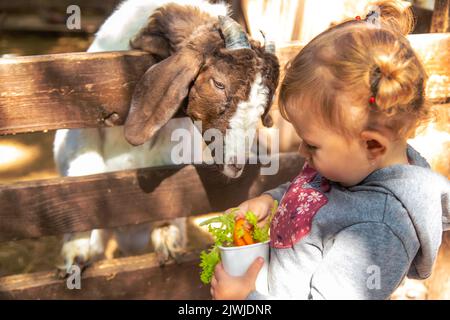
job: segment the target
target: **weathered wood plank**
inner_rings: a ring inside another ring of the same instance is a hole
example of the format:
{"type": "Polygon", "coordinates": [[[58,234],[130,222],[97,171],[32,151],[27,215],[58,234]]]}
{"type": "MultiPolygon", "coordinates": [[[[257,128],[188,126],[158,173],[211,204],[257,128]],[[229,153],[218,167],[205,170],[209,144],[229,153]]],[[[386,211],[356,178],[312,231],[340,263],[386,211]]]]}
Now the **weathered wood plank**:
{"type": "Polygon", "coordinates": [[[16,0],[14,1],[0,1],[0,12],[29,12],[31,13],[39,11],[54,10],[63,10],[64,13],[67,7],[71,5],[78,5],[82,11],[85,10],[96,10],[109,11],[113,9],[122,0],[104,0],[100,1],[84,0],[16,0]]]}
{"type": "Polygon", "coordinates": [[[40,32],[47,33],[51,32],[62,33],[95,33],[104,21],[106,17],[88,16],[82,16],[80,29],[69,29],[66,24],[67,19],[69,16],[64,9],[57,14],[53,14],[55,17],[49,17],[33,14],[4,14],[0,19],[0,32],[9,32],[13,31],[28,32],[40,32]],[[54,21],[50,20],[54,18],[54,21]]]}
{"type": "Polygon", "coordinates": [[[125,52],[79,53],[33,56],[0,59],[0,134],[6,134],[24,132],[29,132],[62,128],[93,127],[104,125],[104,119],[115,112],[119,115],[119,124],[123,122],[127,114],[132,93],[137,82],[146,70],[154,63],[154,59],[148,54],[137,51],[125,52]]]}
{"type": "Polygon", "coordinates": [[[166,299],[210,299],[209,286],[201,283],[199,276],[200,271],[199,265],[199,249],[187,253],[178,265],[171,261],[162,268],[158,266],[157,256],[153,253],[139,256],[100,261],[93,264],[82,274],[80,290],[68,290],[66,280],[58,278],[56,271],[43,272],[10,276],[0,278],[0,299],[149,299],[153,300],[166,299]]]}
{"type": "Polygon", "coordinates": [[[291,179],[300,169],[303,162],[297,154],[288,153],[279,155],[279,173],[271,176],[260,176],[259,165],[248,165],[240,178],[230,180],[210,166],[187,166],[139,169],[80,177],[71,177],[19,183],[8,185],[0,185],[0,241],[28,238],[90,230],[96,228],[108,228],[224,210],[291,179]]]}
{"type": "MultiPolygon", "coordinates": [[[[0,135],[43,130],[52,130],[60,128],[78,128],[103,126],[105,118],[115,112],[120,117],[115,124],[122,125],[127,114],[134,86],[145,71],[154,62],[150,55],[136,51],[129,52],[85,53],[63,54],[0,59],[0,135]]],[[[427,93],[432,100],[438,101],[447,99],[450,95],[450,34],[409,35],[411,43],[423,60],[430,78],[427,93]]],[[[303,45],[297,43],[291,43],[278,49],[282,70],[288,61],[296,55],[303,45]]]]}
{"type": "Polygon", "coordinates": [[[436,33],[443,33],[450,32],[450,0],[435,0],[435,5],[433,13],[431,27],[429,32],[436,33]]]}
{"type": "Polygon", "coordinates": [[[429,76],[426,91],[427,97],[435,103],[447,103],[450,96],[450,33],[438,33],[436,34],[430,34],[412,35],[408,36],[412,46],[421,59],[429,76]]]}

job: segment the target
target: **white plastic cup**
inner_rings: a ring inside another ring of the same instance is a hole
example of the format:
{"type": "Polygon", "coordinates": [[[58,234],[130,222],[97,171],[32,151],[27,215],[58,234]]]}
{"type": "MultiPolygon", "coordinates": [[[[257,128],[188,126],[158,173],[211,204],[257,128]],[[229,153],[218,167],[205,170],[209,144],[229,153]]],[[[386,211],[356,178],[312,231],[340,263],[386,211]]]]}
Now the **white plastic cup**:
{"type": "Polygon", "coordinates": [[[267,241],[243,246],[225,247],[219,246],[222,263],[225,271],[232,276],[241,276],[245,274],[252,263],[259,257],[264,258],[264,264],[257,277],[255,285],[257,291],[263,294],[268,294],[268,274],[269,252],[269,240],[267,241]]]}

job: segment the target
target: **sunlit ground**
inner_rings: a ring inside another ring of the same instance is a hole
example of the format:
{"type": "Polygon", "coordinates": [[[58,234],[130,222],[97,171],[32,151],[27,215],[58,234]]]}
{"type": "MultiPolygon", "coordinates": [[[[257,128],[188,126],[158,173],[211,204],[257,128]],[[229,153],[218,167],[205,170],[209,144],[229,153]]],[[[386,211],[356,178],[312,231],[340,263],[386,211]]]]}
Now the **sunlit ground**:
{"type": "Polygon", "coordinates": [[[57,176],[52,153],[52,144],[54,133],[51,132],[47,133],[20,134],[20,135],[0,137],[0,184],[11,183],[28,180],[45,179],[57,176]]]}
{"type": "Polygon", "coordinates": [[[408,142],[419,151],[427,160],[431,164],[432,169],[440,173],[450,179],[450,104],[438,106],[433,107],[434,120],[433,122],[419,129],[417,137],[416,137],[408,142]]]}
{"type": "Polygon", "coordinates": [[[437,130],[436,125],[430,125],[423,134],[409,141],[410,144],[422,154],[428,161],[434,170],[450,178],[450,134],[449,132],[437,130]]]}
{"type": "Polygon", "coordinates": [[[4,172],[9,170],[13,170],[28,165],[39,157],[41,151],[38,146],[29,146],[22,144],[18,142],[8,142],[6,143],[0,144],[0,172],[4,172]]]}

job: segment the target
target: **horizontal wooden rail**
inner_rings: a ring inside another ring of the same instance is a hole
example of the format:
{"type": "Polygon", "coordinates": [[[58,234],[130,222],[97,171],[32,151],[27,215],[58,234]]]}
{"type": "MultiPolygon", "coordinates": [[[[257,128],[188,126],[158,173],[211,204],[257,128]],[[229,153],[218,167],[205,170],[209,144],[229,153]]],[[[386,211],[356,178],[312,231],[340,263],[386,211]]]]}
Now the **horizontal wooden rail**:
{"type": "Polygon", "coordinates": [[[300,169],[303,162],[296,153],[288,153],[279,155],[279,172],[275,175],[260,175],[259,165],[248,165],[240,178],[230,180],[210,166],[187,166],[139,169],[79,177],[69,177],[4,185],[0,185],[0,241],[13,240],[90,230],[96,228],[107,228],[219,211],[236,205],[245,200],[291,179],[300,169]]]}
{"type": "Polygon", "coordinates": [[[81,279],[81,289],[68,290],[66,279],[60,279],[56,270],[52,271],[9,276],[0,278],[0,300],[5,299],[148,299],[152,300],[181,299],[191,300],[200,299],[210,299],[209,286],[202,284],[199,275],[200,271],[199,264],[199,249],[188,252],[181,260],[179,265],[171,261],[163,267],[159,267],[156,255],[152,253],[139,256],[100,261],[87,268],[81,279]]]}
{"type": "MultiPolygon", "coordinates": [[[[170,260],[163,268],[159,267],[156,255],[152,253],[139,256],[100,261],[93,264],[82,273],[81,290],[68,290],[66,280],[59,278],[57,270],[7,276],[0,278],[0,300],[11,299],[86,299],[94,300],[105,299],[136,299],[165,300],[178,299],[183,300],[210,299],[209,286],[201,283],[199,277],[200,270],[199,265],[199,250],[190,250],[181,260],[179,265],[170,260]]],[[[427,284],[430,289],[429,298],[434,299],[448,299],[448,295],[445,290],[448,283],[442,280],[447,278],[449,262],[443,260],[446,252],[442,247],[439,256],[441,260],[431,278],[427,280],[427,284]]],[[[444,234],[443,245],[449,247],[450,231],[444,234]]]]}
{"type": "Polygon", "coordinates": [[[104,0],[100,1],[84,0],[17,0],[15,1],[0,1],[0,32],[9,32],[13,31],[26,32],[44,32],[42,33],[54,32],[67,34],[72,33],[87,33],[91,34],[96,32],[107,17],[122,0],[104,0]],[[70,5],[76,5],[80,8],[81,16],[81,22],[80,29],[69,29],[66,24],[68,17],[72,15],[73,11],[68,14],[67,10],[70,5]]]}
{"type": "MultiPolygon", "coordinates": [[[[125,120],[134,86],[143,74],[154,62],[150,55],[137,51],[122,52],[61,54],[0,59],[0,134],[7,134],[68,128],[96,127],[105,125],[105,118],[116,112],[119,116],[114,125],[120,125],[125,120]]],[[[409,36],[411,43],[422,59],[430,78],[427,91],[430,98],[437,101],[448,99],[450,95],[450,34],[424,34],[409,36]]],[[[296,55],[302,46],[298,43],[289,43],[277,50],[282,70],[290,59],[296,55]]]]}
{"type": "Polygon", "coordinates": [[[79,29],[69,29],[66,24],[66,19],[70,15],[66,14],[66,9],[62,9],[56,16],[51,18],[57,20],[57,22],[51,21],[45,16],[33,14],[17,14],[12,13],[6,14],[2,17],[0,13],[0,32],[38,32],[47,33],[51,32],[68,34],[79,33],[85,33],[92,34],[96,32],[104,21],[106,17],[100,16],[82,16],[82,22],[79,29]]]}
{"type": "Polygon", "coordinates": [[[122,124],[127,115],[132,92],[137,82],[146,70],[154,63],[154,59],[149,54],[138,51],[125,51],[124,52],[82,53],[59,54],[0,59],[0,134],[6,134],[50,130],[62,128],[91,127],[102,126],[110,114],[117,113],[118,117],[116,124],[122,124]]]}
{"type": "Polygon", "coordinates": [[[37,11],[54,10],[60,10],[64,13],[66,12],[66,8],[71,5],[78,5],[82,11],[85,10],[112,10],[122,0],[104,0],[100,1],[84,0],[17,0],[13,1],[0,1],[0,12],[27,12],[36,13],[37,11]]]}

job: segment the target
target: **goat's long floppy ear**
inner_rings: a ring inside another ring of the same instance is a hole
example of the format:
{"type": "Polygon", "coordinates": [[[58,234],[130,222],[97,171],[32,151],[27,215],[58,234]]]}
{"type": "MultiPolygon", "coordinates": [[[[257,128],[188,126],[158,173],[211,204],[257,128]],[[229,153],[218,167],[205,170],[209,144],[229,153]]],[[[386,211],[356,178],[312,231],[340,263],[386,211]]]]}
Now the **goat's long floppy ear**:
{"type": "Polygon", "coordinates": [[[267,108],[264,112],[262,116],[261,115],[262,122],[265,127],[269,127],[269,128],[273,126],[273,120],[270,114],[269,115],[270,109],[271,108],[267,108]]]}
{"type": "Polygon", "coordinates": [[[171,56],[148,69],[138,83],[133,94],[131,105],[124,127],[124,132],[126,140],[133,145],[141,145],[151,138],[161,127],[169,121],[179,108],[181,104],[188,94],[190,85],[197,76],[203,62],[202,55],[189,48],[184,48],[171,56]]]}

